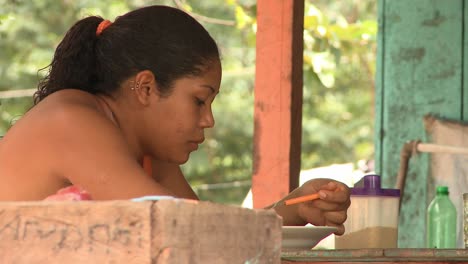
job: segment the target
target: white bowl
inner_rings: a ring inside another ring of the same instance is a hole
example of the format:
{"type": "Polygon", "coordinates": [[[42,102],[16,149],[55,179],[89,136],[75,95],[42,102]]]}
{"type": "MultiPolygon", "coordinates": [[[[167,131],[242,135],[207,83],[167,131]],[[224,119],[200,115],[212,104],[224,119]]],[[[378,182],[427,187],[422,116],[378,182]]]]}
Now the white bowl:
{"type": "Polygon", "coordinates": [[[337,227],[321,226],[283,226],[282,231],[282,249],[292,249],[299,250],[312,249],[316,245],[322,240],[334,232],[337,231],[337,227]]]}

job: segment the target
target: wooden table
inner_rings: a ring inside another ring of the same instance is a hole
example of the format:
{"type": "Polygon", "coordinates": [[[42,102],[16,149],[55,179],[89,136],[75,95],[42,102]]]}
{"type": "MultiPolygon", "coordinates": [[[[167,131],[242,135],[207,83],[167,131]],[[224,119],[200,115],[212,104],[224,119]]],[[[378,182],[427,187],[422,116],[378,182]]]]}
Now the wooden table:
{"type": "Polygon", "coordinates": [[[274,210],[254,210],[238,207],[207,202],[181,199],[165,199],[136,202],[131,200],[64,202],[49,201],[0,202],[0,264],[35,264],[39,263],[56,264],[111,263],[142,264],[213,263],[220,264],[243,263],[280,263],[281,246],[281,219],[274,210]]]}
{"type": "Polygon", "coordinates": [[[351,263],[355,264],[360,263],[388,263],[386,264],[425,263],[441,264],[450,263],[468,263],[468,249],[414,249],[407,248],[403,249],[371,249],[327,250],[290,251],[283,251],[281,264],[310,264],[315,263],[326,264],[351,263]]]}

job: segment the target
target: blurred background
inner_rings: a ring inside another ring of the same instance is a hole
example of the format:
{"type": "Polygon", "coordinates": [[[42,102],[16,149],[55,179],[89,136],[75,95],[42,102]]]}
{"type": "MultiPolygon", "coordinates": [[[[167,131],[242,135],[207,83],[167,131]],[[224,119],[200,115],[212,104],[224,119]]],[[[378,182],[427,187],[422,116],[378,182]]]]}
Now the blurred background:
{"type": "MultiPolygon", "coordinates": [[[[99,15],[112,21],[118,16],[130,10],[147,5],[161,4],[177,7],[189,13],[202,23],[217,42],[221,50],[223,69],[221,92],[215,101],[213,107],[216,123],[215,128],[208,131],[205,143],[182,168],[187,178],[201,199],[230,204],[242,205],[251,187],[253,131],[253,113],[255,62],[256,0],[214,0],[210,1],[176,0],[147,1],[143,0],[109,0],[105,1],[83,0],[0,0],[0,135],[4,134],[32,105],[32,96],[39,80],[46,73],[41,70],[51,62],[55,48],[67,30],[78,20],[89,15],[99,15]]],[[[352,185],[365,173],[373,170],[374,142],[374,114],[377,17],[377,2],[373,0],[305,0],[304,29],[304,87],[301,182],[314,177],[331,177],[352,185]]]]}

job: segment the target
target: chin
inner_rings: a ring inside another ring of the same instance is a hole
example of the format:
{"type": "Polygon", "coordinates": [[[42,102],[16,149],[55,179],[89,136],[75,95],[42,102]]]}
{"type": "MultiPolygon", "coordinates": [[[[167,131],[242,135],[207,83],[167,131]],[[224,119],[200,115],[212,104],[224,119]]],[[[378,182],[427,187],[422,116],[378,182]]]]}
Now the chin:
{"type": "Polygon", "coordinates": [[[182,155],[176,158],[172,159],[171,160],[170,162],[180,165],[184,164],[189,160],[189,156],[190,154],[190,153],[183,156],[182,155]]]}
{"type": "Polygon", "coordinates": [[[187,157],[186,159],[180,160],[177,161],[177,164],[182,165],[186,163],[189,159],[187,157]]]}

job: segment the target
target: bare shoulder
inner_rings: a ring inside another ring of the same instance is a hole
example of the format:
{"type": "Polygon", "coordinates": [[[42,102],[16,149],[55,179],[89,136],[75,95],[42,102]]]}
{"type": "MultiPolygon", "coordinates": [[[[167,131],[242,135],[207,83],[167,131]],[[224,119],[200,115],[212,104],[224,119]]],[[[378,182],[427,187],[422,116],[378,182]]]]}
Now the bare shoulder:
{"type": "Polygon", "coordinates": [[[50,101],[43,101],[44,105],[38,104],[37,113],[34,113],[34,119],[38,129],[47,131],[48,144],[57,145],[57,147],[63,147],[63,143],[70,147],[76,144],[80,145],[84,143],[87,145],[97,144],[96,146],[103,144],[109,144],[126,145],[120,131],[103,111],[100,109],[95,96],[80,91],[64,94],[55,98],[51,96],[50,101]]]}
{"type": "MultiPolygon", "coordinates": [[[[163,188],[144,172],[137,160],[136,153],[132,153],[122,133],[99,108],[92,95],[74,91],[66,93],[53,95],[37,105],[14,126],[5,138],[5,145],[9,144],[23,147],[22,153],[26,153],[28,148],[32,159],[36,160],[36,167],[41,169],[43,178],[53,176],[61,177],[87,190],[94,199],[122,199],[153,194],[172,195],[169,191],[163,188]]],[[[27,168],[34,168],[31,163],[27,168]]]]}
{"type": "MultiPolygon", "coordinates": [[[[2,145],[0,149],[0,199],[28,200],[35,199],[40,199],[54,192],[69,182],[67,173],[62,168],[66,163],[68,138],[75,138],[77,142],[82,141],[85,135],[78,136],[78,123],[73,120],[83,123],[85,119],[90,119],[96,127],[105,126],[105,122],[97,122],[92,120],[99,119],[100,114],[93,102],[93,96],[82,92],[73,90],[69,91],[58,92],[32,108],[18,121],[10,128],[1,141],[2,145]]],[[[74,150],[78,154],[79,148],[74,150]]]]}
{"type": "Polygon", "coordinates": [[[118,130],[99,108],[97,101],[93,95],[77,90],[65,90],[54,93],[34,107],[19,121],[12,127],[11,133],[18,134],[24,141],[33,140],[39,144],[44,144],[50,150],[56,152],[56,149],[64,148],[64,146],[71,147],[85,143],[90,144],[104,144],[107,142],[112,142],[116,143],[123,139],[119,135],[118,130]]]}

